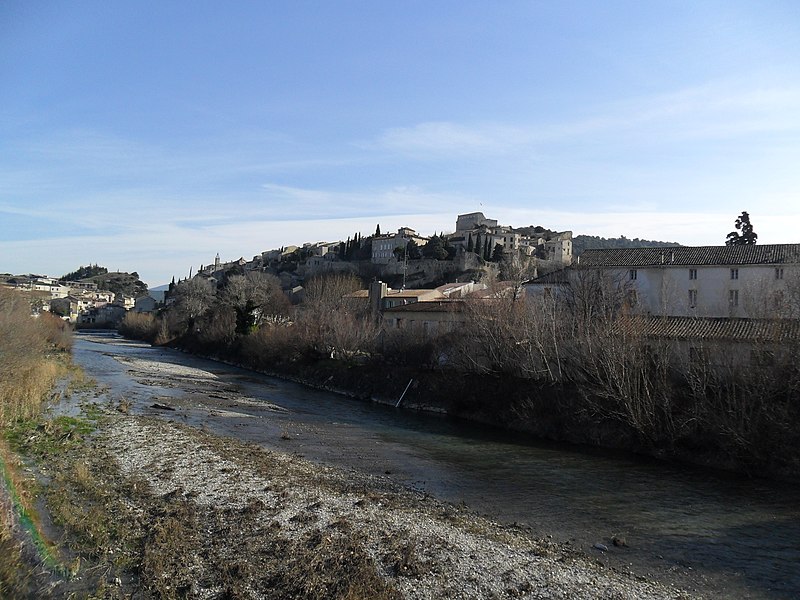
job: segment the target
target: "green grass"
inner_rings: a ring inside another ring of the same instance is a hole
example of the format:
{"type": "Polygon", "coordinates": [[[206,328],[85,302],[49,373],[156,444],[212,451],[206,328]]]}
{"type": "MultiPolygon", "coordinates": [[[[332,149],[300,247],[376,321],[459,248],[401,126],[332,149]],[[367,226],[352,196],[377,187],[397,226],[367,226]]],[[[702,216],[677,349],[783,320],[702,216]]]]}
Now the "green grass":
{"type": "Polygon", "coordinates": [[[15,452],[38,457],[46,457],[65,452],[80,445],[85,437],[93,432],[97,425],[91,421],[95,421],[100,417],[93,412],[86,419],[66,416],[61,416],[46,420],[32,419],[21,419],[14,422],[3,430],[3,435],[15,452]]]}

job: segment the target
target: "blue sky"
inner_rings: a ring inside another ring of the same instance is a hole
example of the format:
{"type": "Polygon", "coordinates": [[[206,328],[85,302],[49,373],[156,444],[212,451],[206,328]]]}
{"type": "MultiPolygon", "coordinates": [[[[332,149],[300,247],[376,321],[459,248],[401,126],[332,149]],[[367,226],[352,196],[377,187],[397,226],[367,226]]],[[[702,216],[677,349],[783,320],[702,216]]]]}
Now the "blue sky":
{"type": "Polygon", "coordinates": [[[0,272],[63,274],[89,262],[138,273],[153,287],[212,260],[217,251],[225,261],[298,242],[342,239],[353,233],[410,226],[424,234],[453,230],[456,214],[478,210],[511,226],[536,224],[576,233],[668,240],[693,245],[722,244],[741,210],[748,210],[761,243],[800,243],[800,2],[738,1],[423,1],[117,2],[36,2],[5,0],[0,4],[0,272]]]}

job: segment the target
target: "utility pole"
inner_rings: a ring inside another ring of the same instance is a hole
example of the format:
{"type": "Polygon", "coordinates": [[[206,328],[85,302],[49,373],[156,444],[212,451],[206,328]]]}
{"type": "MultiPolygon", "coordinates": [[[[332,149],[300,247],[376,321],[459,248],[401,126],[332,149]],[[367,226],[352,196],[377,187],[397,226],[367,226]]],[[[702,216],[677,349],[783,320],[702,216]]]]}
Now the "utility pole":
{"type": "Polygon", "coordinates": [[[403,281],[402,288],[400,288],[404,290],[406,285],[406,280],[408,261],[408,245],[407,243],[404,253],[403,277],[403,281]]]}

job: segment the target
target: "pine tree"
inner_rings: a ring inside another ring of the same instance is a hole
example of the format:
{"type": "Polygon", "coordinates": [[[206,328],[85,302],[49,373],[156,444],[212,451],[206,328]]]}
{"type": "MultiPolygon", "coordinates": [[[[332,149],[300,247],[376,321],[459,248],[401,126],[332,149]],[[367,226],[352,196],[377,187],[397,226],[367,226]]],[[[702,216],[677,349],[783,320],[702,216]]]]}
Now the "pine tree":
{"type": "Polygon", "coordinates": [[[468,236],[467,248],[467,252],[473,252],[474,250],[474,245],[471,233],[469,233],[468,236]]]}
{"type": "Polygon", "coordinates": [[[735,220],[735,228],[742,231],[741,235],[736,231],[730,232],[727,236],[725,244],[729,246],[746,245],[756,245],[758,236],[754,231],[747,211],[743,211],[741,215],[735,220]]]}

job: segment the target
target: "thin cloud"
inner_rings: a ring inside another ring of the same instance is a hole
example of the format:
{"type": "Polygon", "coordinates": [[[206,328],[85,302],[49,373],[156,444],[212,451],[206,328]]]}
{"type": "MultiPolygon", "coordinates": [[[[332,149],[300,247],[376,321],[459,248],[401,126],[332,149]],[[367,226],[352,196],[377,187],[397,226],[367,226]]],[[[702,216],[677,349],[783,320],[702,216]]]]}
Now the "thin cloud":
{"type": "Polygon", "coordinates": [[[389,128],[378,136],[372,147],[413,157],[419,160],[440,159],[461,159],[472,156],[493,156],[527,149],[539,151],[554,143],[606,140],[623,137],[626,143],[638,142],[652,146],[668,141],[712,140],[766,133],[796,132],[800,127],[800,86],[767,84],[754,87],[741,82],[708,82],[710,83],[666,93],[636,98],[595,108],[595,114],[586,118],[560,121],[481,124],[445,122],[424,122],[408,127],[389,128]]]}
{"type": "Polygon", "coordinates": [[[525,141],[527,136],[524,131],[512,126],[502,125],[468,125],[449,122],[425,122],[409,127],[399,127],[386,130],[376,142],[376,146],[386,150],[408,154],[420,154],[424,157],[431,155],[463,156],[493,154],[507,152],[517,144],[525,141]]]}
{"type": "MultiPolygon", "coordinates": [[[[456,194],[442,194],[430,192],[415,186],[395,187],[387,189],[342,191],[303,188],[267,183],[262,186],[270,203],[282,207],[277,218],[288,219],[308,219],[352,217],[393,214],[426,214],[460,206],[472,200],[456,194]]],[[[269,216],[276,217],[276,212],[270,211],[269,216]]]]}

